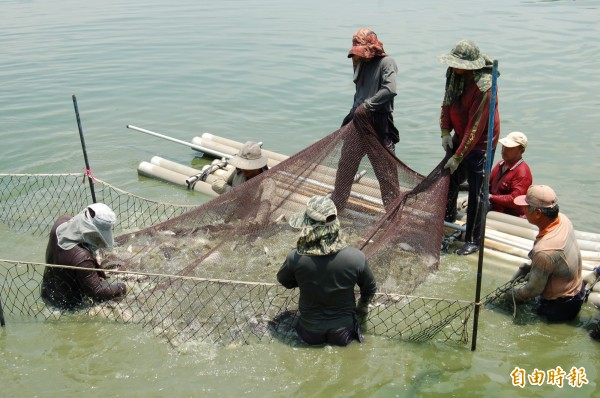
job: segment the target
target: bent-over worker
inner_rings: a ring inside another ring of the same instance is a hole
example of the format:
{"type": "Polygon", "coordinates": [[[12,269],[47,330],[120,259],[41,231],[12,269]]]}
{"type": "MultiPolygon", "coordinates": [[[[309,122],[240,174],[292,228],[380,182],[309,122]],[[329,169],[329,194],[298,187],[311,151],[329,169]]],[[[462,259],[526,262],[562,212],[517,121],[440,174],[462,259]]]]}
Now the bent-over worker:
{"type": "Polygon", "coordinates": [[[525,194],[514,199],[515,204],[525,207],[525,214],[529,223],[538,227],[539,231],[529,255],[532,264],[522,264],[512,280],[525,276],[528,278],[526,285],[514,291],[515,299],[519,302],[526,302],[541,295],[541,300],[536,312],[550,322],[562,322],[569,321],[575,318],[579,312],[583,302],[585,294],[582,272],[582,259],[571,221],[563,214],[559,214],[559,208],[556,194],[550,187],[543,185],[532,185],[525,194]]]}
{"type": "Polygon", "coordinates": [[[96,203],[89,206],[78,214],[74,216],[63,215],[57,219],[51,230],[46,252],[46,263],[94,269],[99,271],[54,267],[45,267],[41,289],[42,298],[48,303],[63,309],[75,309],[91,302],[99,302],[119,298],[126,294],[126,286],[122,283],[109,283],[97,259],[97,250],[112,247],[114,243],[112,230],[116,217],[113,211],[103,203],[96,203]]]}

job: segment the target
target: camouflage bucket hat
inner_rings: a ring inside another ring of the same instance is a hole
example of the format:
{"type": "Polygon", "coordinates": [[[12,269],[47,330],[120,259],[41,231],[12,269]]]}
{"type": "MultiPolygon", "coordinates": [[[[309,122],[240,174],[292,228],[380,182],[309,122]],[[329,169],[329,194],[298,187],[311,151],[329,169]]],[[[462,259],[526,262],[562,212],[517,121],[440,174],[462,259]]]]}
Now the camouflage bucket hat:
{"type": "Polygon", "coordinates": [[[486,66],[486,62],[477,45],[473,41],[463,39],[458,42],[450,52],[449,54],[445,54],[438,57],[439,62],[454,68],[466,70],[476,70],[481,69],[486,66]]]}
{"type": "Polygon", "coordinates": [[[335,205],[329,197],[321,196],[313,196],[307,203],[307,207],[305,211],[298,213],[292,215],[289,220],[289,225],[294,228],[301,229],[307,226],[325,225],[326,223],[337,219],[337,210],[335,205]]]}
{"type": "Polygon", "coordinates": [[[338,252],[347,246],[344,240],[341,236],[340,225],[339,221],[336,217],[333,222],[315,224],[310,227],[302,228],[300,235],[297,241],[297,250],[299,254],[319,256],[329,255],[338,252]]]}

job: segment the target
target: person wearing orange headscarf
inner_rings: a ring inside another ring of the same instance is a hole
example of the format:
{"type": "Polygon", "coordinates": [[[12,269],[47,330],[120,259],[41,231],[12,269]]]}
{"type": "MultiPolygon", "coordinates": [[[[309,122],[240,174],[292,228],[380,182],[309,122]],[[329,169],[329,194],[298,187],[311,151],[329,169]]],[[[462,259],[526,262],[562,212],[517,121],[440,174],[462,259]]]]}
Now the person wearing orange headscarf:
{"type": "Polygon", "coordinates": [[[394,60],[386,54],[381,43],[374,32],[367,28],[361,28],[353,35],[352,46],[348,53],[353,63],[353,80],[355,84],[355,94],[352,108],[342,123],[344,141],[338,166],[332,198],[338,210],[342,211],[346,206],[354,179],[362,158],[366,155],[371,163],[376,177],[379,183],[384,207],[388,210],[399,193],[399,184],[396,166],[393,162],[395,157],[395,144],[399,142],[399,133],[393,122],[394,98],[396,94],[396,82],[397,66],[394,60]]]}
{"type": "Polygon", "coordinates": [[[352,58],[354,72],[353,79],[356,89],[352,108],[343,121],[342,126],[350,122],[357,108],[364,104],[365,108],[372,113],[376,131],[381,142],[394,153],[395,144],[399,142],[399,133],[393,122],[394,99],[396,95],[396,84],[397,66],[395,61],[384,52],[383,45],[373,31],[367,28],[361,28],[353,35],[352,46],[348,53],[348,58],[352,58]]]}

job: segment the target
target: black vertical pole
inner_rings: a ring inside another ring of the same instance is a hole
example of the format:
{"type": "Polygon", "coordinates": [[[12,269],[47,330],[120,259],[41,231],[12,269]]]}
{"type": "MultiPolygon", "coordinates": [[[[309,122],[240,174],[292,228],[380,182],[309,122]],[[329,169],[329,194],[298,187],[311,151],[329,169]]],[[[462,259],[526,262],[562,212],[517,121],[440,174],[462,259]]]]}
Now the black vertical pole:
{"type": "Polygon", "coordinates": [[[5,321],[3,309],[2,304],[0,299],[0,326],[3,327],[5,326],[5,321]]]}
{"type": "Polygon", "coordinates": [[[82,129],[78,108],[76,97],[75,95],[72,95],[73,102],[76,116],[79,133],[80,138],[85,162],[86,172],[90,186],[90,189],[93,203],[96,203],[96,200],[94,188],[94,183],[91,174],[91,172],[87,155],[86,147],[82,129]]]}
{"type": "Polygon", "coordinates": [[[479,314],[480,308],[481,283],[483,268],[483,263],[485,240],[486,218],[488,207],[489,185],[489,176],[492,164],[492,144],[494,128],[494,123],[496,100],[496,92],[498,68],[498,60],[493,61],[490,107],[488,125],[488,136],[486,154],[486,164],[483,187],[483,202],[481,208],[481,238],[478,263],[475,304],[474,315],[473,334],[471,350],[474,351],[476,347],[479,314]]]}

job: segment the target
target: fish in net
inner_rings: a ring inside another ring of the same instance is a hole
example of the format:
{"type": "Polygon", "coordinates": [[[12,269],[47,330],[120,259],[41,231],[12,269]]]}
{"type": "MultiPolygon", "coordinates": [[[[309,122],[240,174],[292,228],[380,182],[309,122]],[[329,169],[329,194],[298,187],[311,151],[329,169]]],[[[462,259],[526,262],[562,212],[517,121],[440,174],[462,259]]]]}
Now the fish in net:
{"type": "MultiPolygon", "coordinates": [[[[438,268],[441,244],[444,233],[443,222],[448,185],[448,174],[442,170],[443,161],[426,177],[411,169],[385,148],[378,139],[368,112],[359,110],[352,122],[256,177],[216,198],[181,215],[144,229],[117,237],[113,255],[121,259],[124,271],[216,280],[231,280],[255,283],[276,284],[276,274],[287,254],[296,244],[297,232],[286,223],[292,214],[304,210],[307,202],[313,195],[330,195],[336,204],[344,238],[348,245],[356,246],[365,253],[378,283],[379,291],[384,293],[409,294],[438,268]],[[358,173],[359,168],[367,173],[358,173]]],[[[172,295],[174,281],[145,286],[145,294],[160,295],[169,290],[172,295]]],[[[204,310],[201,305],[193,311],[201,319],[204,310]]],[[[281,311],[292,313],[295,309],[284,304],[281,311]]],[[[165,304],[162,308],[166,317],[171,309],[165,304]]],[[[256,318],[255,314],[244,314],[245,318],[256,318]]],[[[273,318],[266,316],[263,324],[273,318]]]]}

